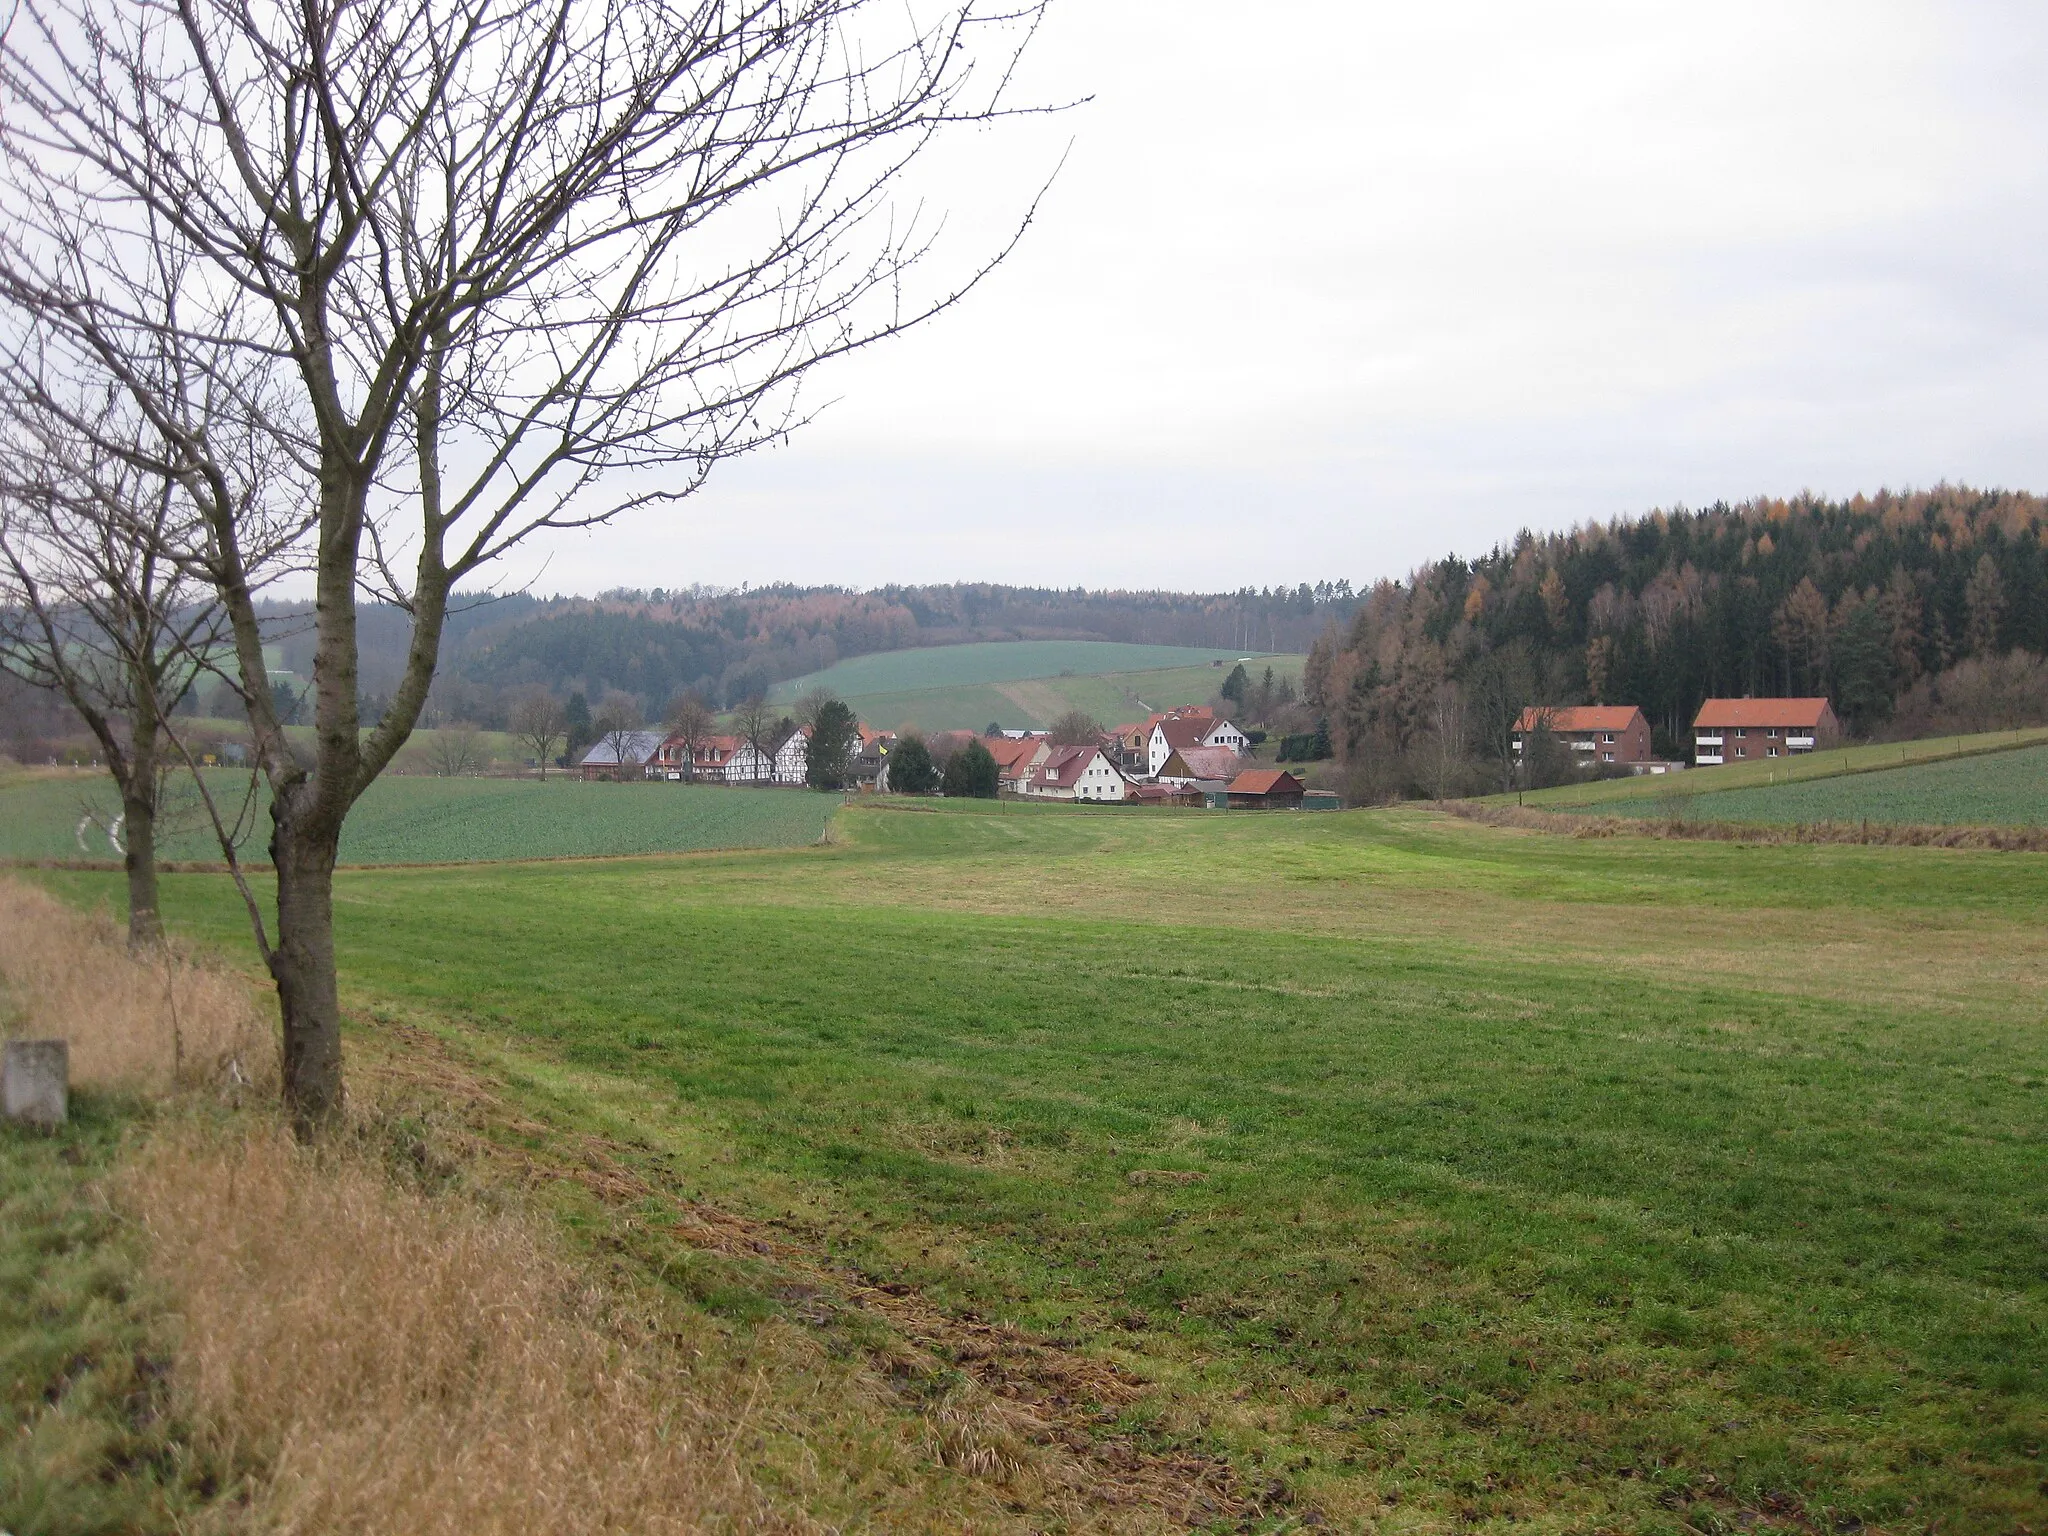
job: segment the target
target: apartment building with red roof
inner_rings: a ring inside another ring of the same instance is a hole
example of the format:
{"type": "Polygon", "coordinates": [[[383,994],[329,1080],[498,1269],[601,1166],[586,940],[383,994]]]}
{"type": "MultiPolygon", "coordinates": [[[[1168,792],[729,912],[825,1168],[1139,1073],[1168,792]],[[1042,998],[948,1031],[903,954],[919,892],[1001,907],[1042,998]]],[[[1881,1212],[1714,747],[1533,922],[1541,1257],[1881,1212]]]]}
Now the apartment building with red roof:
{"type": "Polygon", "coordinates": [[[1840,723],[1825,697],[1775,698],[1708,699],[1693,721],[1696,763],[1705,766],[1741,761],[1800,756],[1838,744],[1841,736],[1840,723]]]}
{"type": "Polygon", "coordinates": [[[1650,762],[1653,754],[1651,728],[1639,706],[1532,706],[1523,710],[1514,727],[1513,749],[1519,762],[1526,740],[1542,725],[1567,746],[1576,766],[1621,765],[1650,762]]]}

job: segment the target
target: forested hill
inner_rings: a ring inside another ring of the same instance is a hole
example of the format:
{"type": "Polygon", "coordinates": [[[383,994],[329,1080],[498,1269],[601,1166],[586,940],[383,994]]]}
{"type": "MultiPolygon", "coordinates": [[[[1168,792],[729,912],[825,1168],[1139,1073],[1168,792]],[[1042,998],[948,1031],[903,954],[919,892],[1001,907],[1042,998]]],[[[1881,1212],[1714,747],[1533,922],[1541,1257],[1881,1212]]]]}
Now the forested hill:
{"type": "Polygon", "coordinates": [[[1700,702],[1711,695],[1828,694],[1854,731],[1880,727],[1922,680],[1966,660],[2048,651],[2048,502],[2030,495],[1941,487],[1929,492],[1827,501],[1807,497],[1654,513],[1550,536],[1525,533],[1477,561],[1452,558],[1366,592],[1349,622],[1327,630],[1312,649],[1304,687],[1361,758],[1405,753],[1453,723],[1453,735],[1498,755],[1500,739],[1523,703],[1611,702],[1640,704],[1674,755],[1700,702]]]}
{"type": "MultiPolygon", "coordinates": [[[[434,717],[497,724],[518,692],[538,685],[560,694],[581,690],[592,701],[613,690],[632,695],[650,715],[689,689],[716,706],[731,705],[774,684],[861,655],[913,647],[1008,639],[1079,639],[1299,653],[1330,623],[1348,621],[1356,600],[1348,581],[1316,585],[1207,594],[1024,588],[984,584],[886,587],[869,592],[778,585],[744,591],[617,590],[594,598],[459,599],[449,624],[431,712],[434,717]]],[[[371,709],[395,685],[410,626],[398,609],[367,605],[361,611],[363,690],[371,709]]],[[[282,605],[268,614],[285,670],[309,675],[312,638],[282,605]]]]}

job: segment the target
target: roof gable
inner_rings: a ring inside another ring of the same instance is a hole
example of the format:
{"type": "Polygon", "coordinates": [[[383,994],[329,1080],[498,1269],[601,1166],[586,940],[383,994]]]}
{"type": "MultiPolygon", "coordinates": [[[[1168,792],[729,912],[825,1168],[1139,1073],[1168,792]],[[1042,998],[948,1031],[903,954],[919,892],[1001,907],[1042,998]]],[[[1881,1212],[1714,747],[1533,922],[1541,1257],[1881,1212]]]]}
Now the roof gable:
{"type": "Polygon", "coordinates": [[[1520,733],[1537,729],[1539,720],[1547,720],[1549,729],[1557,733],[1580,731],[1621,731],[1629,729],[1642,715],[1638,706],[1590,706],[1532,706],[1523,710],[1514,729],[1520,733]]]}
{"type": "Polygon", "coordinates": [[[1694,719],[1694,730],[1763,727],[1814,729],[1833,714],[1827,698],[1710,699],[1705,702],[1694,719]]]}
{"type": "Polygon", "coordinates": [[[1294,793],[1303,791],[1302,782],[1286,770],[1254,769],[1240,773],[1227,785],[1230,794],[1266,794],[1275,792],[1294,793]]]}
{"type": "Polygon", "coordinates": [[[1064,787],[1077,783],[1086,772],[1099,758],[1106,766],[1109,762],[1099,748],[1090,746],[1055,747],[1045,761],[1038,766],[1033,775],[1033,782],[1049,786],[1064,787]]]}
{"type": "Polygon", "coordinates": [[[619,765],[622,758],[626,765],[642,764],[658,752],[663,743],[662,733],[655,731],[634,731],[621,733],[608,733],[591,747],[581,760],[581,764],[596,766],[619,765]]]}

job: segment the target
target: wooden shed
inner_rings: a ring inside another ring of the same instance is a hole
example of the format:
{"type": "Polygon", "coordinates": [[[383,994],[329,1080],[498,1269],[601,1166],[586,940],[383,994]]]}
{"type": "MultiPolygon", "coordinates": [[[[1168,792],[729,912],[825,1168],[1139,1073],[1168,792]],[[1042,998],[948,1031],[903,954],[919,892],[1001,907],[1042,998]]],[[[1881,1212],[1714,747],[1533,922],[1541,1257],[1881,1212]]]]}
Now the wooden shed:
{"type": "Polygon", "coordinates": [[[1240,773],[1229,783],[1227,792],[1230,808],[1278,808],[1297,809],[1301,806],[1305,792],[1304,783],[1288,771],[1272,769],[1256,769],[1240,773]]]}

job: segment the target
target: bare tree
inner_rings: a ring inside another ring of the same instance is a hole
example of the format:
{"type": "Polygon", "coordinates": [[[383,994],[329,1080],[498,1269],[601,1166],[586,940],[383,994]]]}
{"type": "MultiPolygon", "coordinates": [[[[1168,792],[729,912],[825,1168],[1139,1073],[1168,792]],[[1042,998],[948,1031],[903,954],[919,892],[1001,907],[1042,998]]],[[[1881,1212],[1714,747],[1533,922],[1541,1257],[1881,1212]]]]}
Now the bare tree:
{"type": "Polygon", "coordinates": [[[698,750],[712,732],[715,724],[713,713],[701,695],[691,690],[672,701],[666,713],[666,725],[669,733],[683,748],[685,764],[685,781],[693,782],[698,750]]]}
{"type": "Polygon", "coordinates": [[[1050,740],[1057,745],[1081,746],[1098,744],[1105,733],[1100,723],[1083,711],[1077,708],[1068,710],[1052,722],[1049,731],[1050,740]]]}
{"type": "Polygon", "coordinates": [[[1525,646],[1518,641],[1482,655],[1470,672],[1470,707],[1477,735],[1487,756],[1495,762],[1503,791],[1514,789],[1518,765],[1514,744],[1518,720],[1536,691],[1534,669],[1525,646]]]}
{"type": "Polygon", "coordinates": [[[515,703],[509,723],[516,739],[534,753],[539,769],[539,776],[544,782],[549,761],[567,737],[567,713],[561,702],[543,688],[535,688],[525,694],[515,703]]]}
{"type": "Polygon", "coordinates": [[[816,687],[809,690],[798,699],[793,707],[793,716],[798,726],[815,730],[821,713],[826,707],[839,702],[836,695],[826,688],[816,687]]]}
{"type": "Polygon", "coordinates": [[[472,725],[457,723],[434,731],[426,756],[435,774],[442,777],[472,776],[482,772],[488,761],[479,731],[472,725]]]}
{"type": "Polygon", "coordinates": [[[592,722],[598,744],[604,747],[611,757],[614,779],[622,781],[626,778],[627,759],[642,728],[642,716],[639,707],[629,695],[614,690],[606,695],[593,715],[592,722]]]}
{"type": "Polygon", "coordinates": [[[61,695],[93,734],[119,795],[121,810],[108,838],[125,860],[131,948],[147,946],[162,938],[156,849],[159,817],[179,758],[166,738],[170,713],[199,680],[223,633],[222,615],[209,590],[160,553],[189,509],[175,484],[138,469],[127,455],[101,446],[134,426],[113,404],[96,412],[94,432],[73,432],[63,418],[13,394],[0,429],[0,669],[61,695]]]}
{"type": "Polygon", "coordinates": [[[768,704],[764,695],[757,693],[741,701],[733,715],[733,730],[751,748],[751,764],[756,784],[766,777],[769,762],[780,743],[774,740],[779,718],[768,704]]]}
{"type": "Polygon", "coordinates": [[[1429,781],[1432,797],[1438,801],[1445,800],[1466,771],[1468,728],[1463,690],[1454,680],[1442,679],[1433,687],[1427,702],[1427,727],[1420,763],[1429,781]]]}
{"type": "Polygon", "coordinates": [[[206,538],[183,555],[212,585],[229,618],[258,757],[271,789],[278,939],[250,915],[282,1005],[285,1093],[300,1134],[311,1136],[341,1110],[342,1072],[330,887],[344,818],[410,735],[432,683],[451,589],[531,536],[690,495],[719,462],[781,438],[804,418],[792,388],[811,368],[915,324],[959,300],[1004,251],[916,301],[905,279],[932,250],[930,229],[895,206],[894,189],[935,137],[1005,115],[1011,68],[1040,8],[962,0],[934,20],[864,0],[725,6],[694,0],[392,0],[372,6],[345,0],[47,0],[19,11],[0,49],[6,196],[0,216],[0,291],[20,330],[67,349],[77,368],[118,385],[161,435],[160,458],[203,513],[206,538]],[[197,429],[152,361],[167,354],[300,455],[314,591],[313,746],[309,762],[291,751],[266,689],[245,522],[222,435],[197,429]],[[356,601],[364,595],[400,603],[414,623],[405,667],[379,724],[359,730],[356,601]],[[281,402],[238,390],[237,358],[276,359],[291,389],[281,402]],[[604,497],[602,474],[659,469],[604,497]]]}

